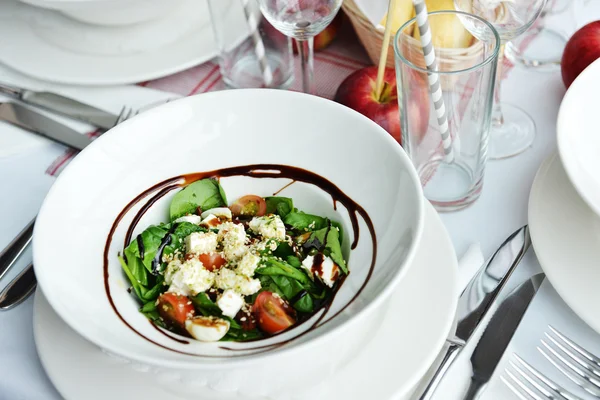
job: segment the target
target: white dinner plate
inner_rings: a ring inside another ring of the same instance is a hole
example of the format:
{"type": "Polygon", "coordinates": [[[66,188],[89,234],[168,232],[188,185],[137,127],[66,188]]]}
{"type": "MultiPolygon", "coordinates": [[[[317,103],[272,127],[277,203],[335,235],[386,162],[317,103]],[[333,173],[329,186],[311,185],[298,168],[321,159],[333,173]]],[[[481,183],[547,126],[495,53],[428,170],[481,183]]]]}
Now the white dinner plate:
{"type": "Polygon", "coordinates": [[[596,213],[600,216],[600,136],[598,132],[599,125],[598,118],[598,93],[600,93],[600,60],[597,60],[582,72],[569,88],[561,104],[557,124],[557,138],[559,153],[565,170],[575,188],[581,196],[596,213]]]}
{"type": "Polygon", "coordinates": [[[555,154],[547,159],[541,166],[537,174],[532,187],[529,204],[529,219],[532,241],[539,261],[548,278],[559,294],[575,313],[594,329],[600,333],[600,314],[597,309],[600,302],[600,232],[600,219],[580,197],[565,173],[560,157],[555,154]]]}
{"type": "MultiPolygon", "coordinates": [[[[406,399],[438,355],[453,324],[456,305],[457,261],[451,241],[439,217],[433,208],[427,203],[425,209],[425,224],[421,243],[411,267],[391,298],[385,321],[371,340],[348,365],[323,384],[294,395],[293,399],[339,399],[352,400],[375,399],[379,400],[406,399]],[[397,306],[409,303],[412,307],[397,306]]],[[[108,399],[191,399],[248,400],[243,396],[196,390],[193,394],[179,392],[174,388],[161,387],[149,372],[135,370],[125,361],[109,356],[70,329],[51,308],[42,293],[38,291],[35,298],[34,315],[34,337],[41,361],[51,380],[65,399],[103,400],[108,399]]],[[[286,394],[276,398],[290,397],[286,394]]]]}
{"type": "MultiPolygon", "coordinates": [[[[0,62],[18,71],[39,79],[59,83],[89,85],[108,85],[136,83],[176,73],[209,60],[218,54],[210,21],[206,0],[182,0],[174,4],[172,11],[160,19],[119,27],[86,24],[70,18],[56,11],[36,7],[11,0],[3,0],[0,11],[0,62]]],[[[242,40],[246,37],[246,27],[231,23],[235,36],[242,40]]]]}

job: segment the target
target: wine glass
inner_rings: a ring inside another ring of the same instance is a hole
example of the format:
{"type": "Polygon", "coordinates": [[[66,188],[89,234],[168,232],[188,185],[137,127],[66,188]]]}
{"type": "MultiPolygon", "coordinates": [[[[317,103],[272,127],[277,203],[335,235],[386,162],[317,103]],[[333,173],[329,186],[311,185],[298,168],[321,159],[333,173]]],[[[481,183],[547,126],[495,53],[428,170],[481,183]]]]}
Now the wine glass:
{"type": "Polygon", "coordinates": [[[546,6],[543,9],[537,21],[526,33],[514,40],[506,44],[505,51],[505,56],[514,64],[516,64],[539,71],[553,71],[560,68],[560,63],[565,46],[568,40],[568,36],[562,31],[546,26],[546,21],[548,16],[561,14],[567,11],[572,5],[572,0],[547,0],[546,6]]]}
{"type": "MultiPolygon", "coordinates": [[[[522,153],[530,147],[535,139],[536,129],[533,119],[522,109],[514,105],[500,102],[500,90],[502,79],[502,69],[504,50],[506,43],[521,35],[530,28],[539,16],[547,0],[454,0],[455,7],[459,10],[477,15],[489,21],[497,29],[502,44],[498,58],[498,68],[494,98],[494,105],[492,117],[492,125],[490,133],[490,159],[500,159],[510,157],[522,153]]],[[[478,31],[478,26],[471,26],[466,18],[462,23],[474,36],[479,38],[483,33],[478,31]]]]}
{"type": "Polygon", "coordinates": [[[313,79],[313,55],[314,51],[313,38],[327,27],[339,10],[343,0],[257,0],[264,16],[275,28],[287,36],[294,38],[298,44],[298,51],[301,58],[301,66],[303,82],[303,91],[310,94],[314,94],[313,79]]]}

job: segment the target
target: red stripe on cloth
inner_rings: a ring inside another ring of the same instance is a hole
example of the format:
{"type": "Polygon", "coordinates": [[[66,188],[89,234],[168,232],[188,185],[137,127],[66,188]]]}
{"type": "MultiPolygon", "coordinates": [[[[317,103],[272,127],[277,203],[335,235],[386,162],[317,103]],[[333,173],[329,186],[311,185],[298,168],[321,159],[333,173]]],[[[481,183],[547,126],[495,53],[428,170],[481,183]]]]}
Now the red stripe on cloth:
{"type": "Polygon", "coordinates": [[[218,65],[215,65],[205,77],[192,89],[188,95],[189,96],[195,94],[206,81],[213,75],[217,72],[219,68],[218,65]]]}
{"type": "MultiPolygon", "coordinates": [[[[51,176],[55,176],[65,164],[73,158],[78,153],[74,150],[68,149],[58,158],[46,169],[45,173],[51,176]]],[[[98,130],[92,131],[85,134],[87,136],[91,138],[97,138],[101,133],[99,129],[98,130]]]]}
{"type": "Polygon", "coordinates": [[[46,171],[47,175],[54,176],[61,167],[69,160],[74,156],[75,152],[74,150],[67,150],[64,154],[55,161],[46,171]]]}
{"type": "Polygon", "coordinates": [[[221,81],[221,76],[219,75],[203,90],[204,93],[209,92],[215,85],[221,81]]]}

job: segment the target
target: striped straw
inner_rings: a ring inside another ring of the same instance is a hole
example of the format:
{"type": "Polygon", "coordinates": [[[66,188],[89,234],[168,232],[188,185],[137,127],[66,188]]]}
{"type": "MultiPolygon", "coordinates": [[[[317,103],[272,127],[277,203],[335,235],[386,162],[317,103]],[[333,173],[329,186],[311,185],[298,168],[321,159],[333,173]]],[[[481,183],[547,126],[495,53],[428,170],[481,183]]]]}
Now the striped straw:
{"type": "Polygon", "coordinates": [[[445,156],[444,160],[449,163],[454,161],[454,155],[452,149],[452,140],[450,135],[446,109],[442,93],[438,70],[438,65],[433,47],[431,31],[429,25],[427,9],[423,0],[412,0],[416,11],[416,18],[419,30],[421,43],[424,55],[425,63],[428,70],[428,79],[430,88],[430,92],[434,103],[437,119],[441,134],[443,147],[445,156]]]}
{"type": "Polygon", "coordinates": [[[241,0],[242,2],[244,11],[254,46],[255,53],[257,57],[263,77],[265,85],[267,87],[273,82],[273,75],[267,59],[265,47],[258,28],[259,22],[254,14],[251,6],[249,0],[241,0]]]}

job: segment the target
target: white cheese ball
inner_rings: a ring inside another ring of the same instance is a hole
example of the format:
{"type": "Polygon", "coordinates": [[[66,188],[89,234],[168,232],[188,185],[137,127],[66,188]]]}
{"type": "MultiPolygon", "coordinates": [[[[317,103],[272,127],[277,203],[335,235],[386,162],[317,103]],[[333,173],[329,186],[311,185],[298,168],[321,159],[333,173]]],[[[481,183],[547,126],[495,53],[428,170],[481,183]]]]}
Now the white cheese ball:
{"type": "Polygon", "coordinates": [[[215,279],[215,274],[207,270],[199,260],[194,258],[181,263],[179,260],[175,260],[168,264],[164,274],[165,282],[169,287],[168,292],[174,293],[187,296],[194,296],[211,288],[215,279]]]}
{"type": "Polygon", "coordinates": [[[194,232],[187,236],[185,240],[186,248],[188,254],[204,254],[216,252],[218,240],[218,235],[213,232],[194,232]]]}
{"type": "Polygon", "coordinates": [[[257,234],[261,235],[264,238],[269,238],[279,240],[285,240],[286,236],[286,232],[284,223],[278,215],[272,214],[260,217],[255,217],[250,221],[249,226],[250,229],[257,234]]]}
{"type": "Polygon", "coordinates": [[[249,277],[253,276],[255,271],[258,266],[260,261],[260,257],[250,252],[247,252],[240,261],[237,267],[236,272],[241,275],[249,277]]]}
{"type": "Polygon", "coordinates": [[[223,247],[223,252],[227,260],[235,262],[242,258],[248,250],[246,233],[243,225],[230,222],[226,222],[219,226],[219,232],[218,236],[222,243],[223,247]]]}
{"type": "Polygon", "coordinates": [[[202,219],[200,216],[192,214],[188,215],[186,215],[179,218],[174,221],[175,223],[188,222],[197,225],[199,225],[202,219]]]}
{"type": "Polygon", "coordinates": [[[245,302],[242,296],[231,289],[227,289],[219,297],[216,302],[217,306],[222,310],[223,315],[233,318],[235,317],[245,303],[245,302]]]}
{"type": "Polygon", "coordinates": [[[307,256],[302,262],[302,267],[306,270],[310,277],[314,279],[313,275],[317,275],[317,276],[323,283],[329,287],[332,287],[335,282],[340,275],[340,271],[339,267],[335,264],[331,258],[323,256],[323,260],[319,269],[314,274],[312,269],[314,261],[314,256],[307,256]]]}

